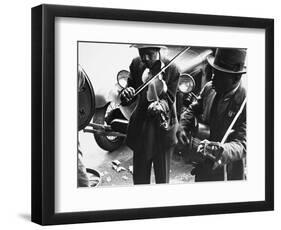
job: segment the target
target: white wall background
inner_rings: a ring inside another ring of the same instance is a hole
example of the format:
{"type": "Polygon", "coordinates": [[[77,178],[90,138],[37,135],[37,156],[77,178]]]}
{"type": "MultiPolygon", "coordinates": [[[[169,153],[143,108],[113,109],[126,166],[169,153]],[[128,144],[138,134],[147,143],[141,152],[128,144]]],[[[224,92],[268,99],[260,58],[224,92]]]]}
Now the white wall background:
{"type": "MultiPolygon", "coordinates": [[[[31,182],[30,177],[31,171],[30,130],[31,120],[30,115],[31,105],[30,101],[31,97],[30,63],[31,33],[30,25],[31,19],[30,8],[43,2],[40,1],[15,1],[2,1],[1,6],[1,33],[0,37],[1,79],[0,87],[1,109],[0,118],[2,163],[0,168],[1,172],[0,219],[0,229],[39,229],[39,226],[30,222],[31,182]]],[[[45,3],[105,7],[150,10],[172,11],[177,12],[212,14],[275,18],[275,118],[275,172],[275,212],[269,212],[249,213],[192,217],[186,217],[146,220],[83,224],[67,226],[68,229],[149,229],[154,227],[160,229],[180,228],[197,229],[240,229],[267,228],[278,229],[277,225],[281,222],[281,168],[279,164],[281,157],[279,153],[281,148],[278,144],[281,134],[280,130],[281,124],[278,119],[281,115],[281,106],[279,102],[281,92],[279,87],[280,83],[280,68],[278,64],[280,58],[280,12],[277,1],[270,0],[257,2],[240,0],[236,0],[232,2],[220,0],[206,1],[188,1],[184,0],[162,1],[141,0],[143,1],[128,0],[118,1],[110,0],[106,1],[102,0],[89,1],[83,0],[72,0],[68,1],[56,0],[45,3]]],[[[51,228],[64,229],[66,226],[57,226],[51,228]]]]}

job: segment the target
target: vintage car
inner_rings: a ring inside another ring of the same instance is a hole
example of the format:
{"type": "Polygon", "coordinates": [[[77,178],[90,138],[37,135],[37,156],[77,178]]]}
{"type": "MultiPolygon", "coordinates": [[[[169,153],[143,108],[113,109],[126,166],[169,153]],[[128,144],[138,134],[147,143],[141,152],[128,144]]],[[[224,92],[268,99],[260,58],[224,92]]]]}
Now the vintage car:
{"type": "MultiPolygon", "coordinates": [[[[130,73],[126,70],[122,70],[117,73],[116,81],[113,88],[110,89],[108,93],[97,93],[92,85],[91,81],[83,67],[79,65],[78,76],[79,89],[78,96],[79,107],[78,110],[78,129],[88,133],[92,133],[98,146],[105,150],[110,152],[115,150],[121,146],[124,142],[128,123],[133,106],[120,106],[120,93],[127,85],[127,80],[130,73]]],[[[206,82],[210,80],[211,76],[210,68],[205,58],[213,52],[211,48],[192,47],[186,51],[175,63],[181,71],[176,98],[177,111],[179,116],[183,108],[189,105],[196,97],[206,82]]],[[[169,47],[166,51],[166,55],[168,59],[171,59],[185,47],[169,47]]]]}

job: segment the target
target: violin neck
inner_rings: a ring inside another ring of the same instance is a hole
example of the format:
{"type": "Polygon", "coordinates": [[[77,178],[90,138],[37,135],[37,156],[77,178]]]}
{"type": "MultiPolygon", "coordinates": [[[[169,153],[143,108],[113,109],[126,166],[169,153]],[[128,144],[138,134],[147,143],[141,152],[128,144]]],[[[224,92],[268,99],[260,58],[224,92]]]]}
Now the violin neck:
{"type": "Polygon", "coordinates": [[[151,84],[153,90],[154,98],[157,100],[155,101],[159,101],[159,97],[157,92],[156,87],[153,81],[151,84]]]}

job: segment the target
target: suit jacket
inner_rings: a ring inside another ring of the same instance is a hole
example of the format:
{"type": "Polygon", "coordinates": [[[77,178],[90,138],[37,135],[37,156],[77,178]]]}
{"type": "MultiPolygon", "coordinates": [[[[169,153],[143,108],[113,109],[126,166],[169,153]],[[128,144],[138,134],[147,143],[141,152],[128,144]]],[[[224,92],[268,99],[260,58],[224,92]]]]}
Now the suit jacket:
{"type": "MultiPolygon", "coordinates": [[[[220,142],[241,106],[246,96],[246,89],[240,84],[234,93],[225,98],[220,98],[216,97],[216,92],[212,87],[209,81],[203,89],[197,102],[191,105],[181,116],[180,123],[183,128],[187,130],[195,123],[195,118],[204,123],[210,126],[210,141],[220,142]],[[223,100],[222,104],[225,103],[225,106],[221,106],[218,110],[218,100],[223,100]]],[[[224,150],[222,154],[222,160],[227,166],[227,176],[228,180],[239,180],[244,179],[244,174],[246,150],[246,105],[244,109],[233,127],[233,132],[223,146],[224,150]]],[[[217,168],[216,170],[212,170],[212,162],[206,160],[198,165],[195,170],[195,175],[197,176],[197,180],[223,180],[224,176],[224,172],[223,167],[217,168]]]]}
{"type": "MultiPolygon", "coordinates": [[[[172,64],[167,68],[163,74],[163,79],[166,83],[167,87],[167,92],[163,93],[159,96],[160,102],[169,118],[168,128],[164,130],[154,121],[148,116],[147,109],[150,103],[147,100],[147,88],[138,96],[138,101],[137,106],[130,119],[127,132],[127,140],[126,138],[127,145],[135,151],[142,151],[147,157],[151,157],[155,154],[159,154],[178,142],[175,136],[178,125],[175,102],[177,87],[178,86],[179,72],[178,68],[172,64]]],[[[143,84],[142,79],[142,75],[146,67],[139,57],[132,60],[130,67],[130,76],[128,80],[128,85],[136,89],[143,84]]],[[[167,60],[161,60],[166,65],[169,61],[167,60]]]]}

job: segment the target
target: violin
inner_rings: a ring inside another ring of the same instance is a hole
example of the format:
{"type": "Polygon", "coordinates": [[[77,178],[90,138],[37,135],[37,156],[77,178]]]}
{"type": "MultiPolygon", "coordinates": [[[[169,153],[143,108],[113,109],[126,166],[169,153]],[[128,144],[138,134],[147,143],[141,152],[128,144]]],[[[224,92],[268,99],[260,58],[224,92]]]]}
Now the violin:
{"type": "MultiPolygon", "coordinates": [[[[159,101],[159,97],[162,93],[166,93],[167,91],[167,87],[166,83],[163,79],[163,75],[161,72],[157,77],[152,80],[147,87],[148,87],[147,92],[147,100],[150,101],[148,102],[159,101]]],[[[161,68],[164,64],[161,61],[157,61],[153,66],[151,70],[148,69],[148,68],[144,70],[142,78],[144,82],[151,79],[155,74],[153,73],[157,72],[156,73],[160,72],[161,68]]]]}
{"type": "MultiPolygon", "coordinates": [[[[145,89],[149,86],[149,88],[147,91],[147,97],[148,101],[159,101],[159,95],[164,92],[167,91],[167,86],[164,80],[163,81],[162,73],[180,56],[188,50],[191,48],[189,47],[185,47],[182,51],[177,54],[170,62],[163,67],[162,66],[160,61],[155,63],[157,64],[153,66],[152,71],[150,71],[150,76],[146,77],[146,81],[140,86],[136,89],[134,97],[134,98],[130,99],[133,100],[145,89]]],[[[124,104],[122,102],[117,106],[119,106],[122,111],[122,112],[128,120],[135,109],[137,103],[133,103],[129,106],[124,104]]]]}
{"type": "MultiPolygon", "coordinates": [[[[167,87],[166,83],[163,79],[163,75],[161,72],[158,76],[151,81],[150,82],[147,87],[146,97],[148,102],[152,103],[153,102],[159,102],[160,104],[160,95],[167,92],[167,87]]],[[[148,68],[144,70],[142,77],[143,81],[146,82],[150,80],[155,74],[153,73],[159,73],[164,64],[160,61],[157,61],[153,66],[151,70],[149,69],[148,68]]],[[[164,129],[167,129],[169,124],[169,116],[162,111],[159,112],[159,117],[155,117],[158,119],[160,127],[164,129]]]]}
{"type": "Polygon", "coordinates": [[[161,67],[161,62],[155,65],[156,66],[152,68],[152,74],[156,71],[154,70],[160,69],[158,73],[154,75],[140,86],[140,87],[137,88],[135,92],[135,97],[145,89],[150,83],[151,82],[161,74],[179,57],[188,50],[190,49],[190,47],[186,47],[180,52],[166,65],[162,68],[161,67]]]}

